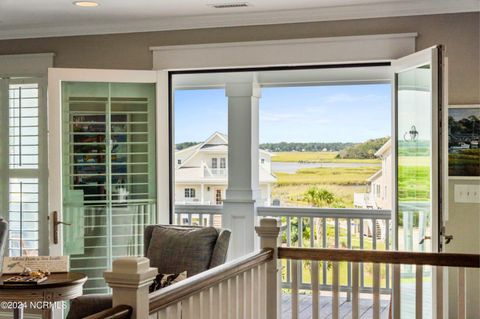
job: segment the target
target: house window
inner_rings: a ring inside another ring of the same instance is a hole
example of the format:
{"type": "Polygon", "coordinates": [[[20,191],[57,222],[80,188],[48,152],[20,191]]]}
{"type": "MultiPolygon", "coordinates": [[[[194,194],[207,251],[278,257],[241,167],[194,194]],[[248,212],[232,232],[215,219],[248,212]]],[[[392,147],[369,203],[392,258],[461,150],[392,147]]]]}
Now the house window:
{"type": "Polygon", "coordinates": [[[380,197],[381,193],[381,188],[379,184],[376,184],[376,187],[375,192],[377,197],[380,197]]]}
{"type": "Polygon", "coordinates": [[[261,158],[261,164],[265,164],[265,159],[263,158],[261,158]]]}
{"type": "Polygon", "coordinates": [[[219,189],[217,189],[215,195],[215,199],[216,205],[221,205],[222,203],[222,191],[219,189]]]}
{"type": "Polygon", "coordinates": [[[218,166],[218,159],[216,158],[212,158],[211,167],[213,168],[217,168],[218,166]]]}
{"type": "Polygon", "coordinates": [[[178,159],[177,162],[178,166],[179,165],[182,163],[181,159],[178,159]]]}
{"type": "Polygon", "coordinates": [[[195,189],[193,188],[185,188],[185,196],[183,197],[188,198],[195,198],[195,189]]]}
{"type": "Polygon", "coordinates": [[[220,158],[220,168],[224,168],[222,169],[226,168],[226,158],[220,158]]]}

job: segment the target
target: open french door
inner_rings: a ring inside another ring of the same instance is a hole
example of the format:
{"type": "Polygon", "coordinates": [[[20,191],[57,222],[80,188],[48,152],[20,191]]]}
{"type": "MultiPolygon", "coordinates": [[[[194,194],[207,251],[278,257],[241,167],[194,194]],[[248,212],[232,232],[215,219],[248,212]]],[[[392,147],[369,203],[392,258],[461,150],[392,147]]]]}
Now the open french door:
{"type": "MultiPolygon", "coordinates": [[[[393,212],[395,249],[408,251],[437,252],[441,251],[440,231],[442,223],[441,204],[441,180],[442,164],[441,151],[442,75],[442,46],[435,46],[397,60],[392,63],[394,75],[393,84],[394,116],[395,174],[395,208],[393,212]]],[[[401,318],[414,318],[417,311],[422,311],[424,318],[440,318],[435,302],[435,292],[441,283],[434,282],[435,274],[431,267],[423,267],[423,307],[416,309],[415,294],[415,267],[407,265],[401,268],[401,318]]]]}
{"type": "Polygon", "coordinates": [[[168,222],[168,190],[168,165],[157,165],[160,161],[168,163],[168,152],[164,152],[168,141],[166,116],[168,95],[162,92],[167,92],[168,83],[164,73],[155,71],[66,69],[49,69],[48,93],[49,145],[49,255],[68,255],[70,259],[70,270],[86,273],[89,279],[84,287],[84,293],[103,293],[109,291],[103,279],[103,272],[111,267],[111,261],[117,257],[143,255],[143,230],[146,225],[159,222],[168,222]],[[164,216],[157,215],[157,211],[165,211],[164,216]]]}

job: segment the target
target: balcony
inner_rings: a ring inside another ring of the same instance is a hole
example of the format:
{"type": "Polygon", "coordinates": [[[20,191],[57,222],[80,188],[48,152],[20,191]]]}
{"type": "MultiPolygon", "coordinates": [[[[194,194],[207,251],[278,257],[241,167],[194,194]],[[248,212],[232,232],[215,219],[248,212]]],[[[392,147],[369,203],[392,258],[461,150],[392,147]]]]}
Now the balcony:
{"type": "MultiPolygon", "coordinates": [[[[269,207],[257,207],[257,214],[262,217],[273,217],[281,220],[283,228],[281,235],[282,240],[281,247],[316,248],[330,249],[334,248],[386,250],[391,249],[390,230],[391,224],[390,220],[391,214],[390,210],[355,209],[337,209],[294,207],[269,207]],[[301,232],[303,236],[296,236],[301,232]],[[315,236],[311,236],[313,230],[315,236]]],[[[282,307],[281,318],[292,318],[292,281],[298,277],[297,287],[302,293],[298,295],[298,310],[301,318],[311,318],[312,312],[312,284],[309,265],[303,263],[294,270],[291,260],[282,260],[282,307]]],[[[176,205],[174,221],[177,224],[221,227],[222,205],[176,205]]],[[[331,297],[334,288],[332,282],[332,269],[330,263],[324,262],[319,266],[318,279],[319,290],[323,293],[319,297],[320,317],[330,317],[332,313],[331,297]]],[[[372,269],[363,263],[359,268],[359,312],[364,315],[359,318],[370,318],[372,311],[372,269]]],[[[339,312],[348,314],[351,308],[352,296],[352,265],[343,263],[341,268],[349,274],[339,282],[339,312]]],[[[380,286],[380,299],[381,318],[387,318],[389,311],[389,299],[391,292],[390,268],[383,268],[381,274],[385,277],[380,286]]]]}
{"type": "MultiPolygon", "coordinates": [[[[480,256],[471,254],[423,253],[353,249],[285,247],[284,231],[278,219],[262,218],[256,231],[260,240],[260,249],[219,266],[152,293],[146,299],[146,286],[140,284],[154,278],[153,268],[132,267],[132,263],[143,264],[148,261],[143,258],[114,260],[113,271],[104,275],[113,288],[113,308],[90,317],[92,319],[121,318],[155,318],[159,319],[196,318],[250,318],[254,319],[301,318],[421,318],[425,317],[444,318],[443,307],[449,297],[444,295],[442,285],[445,268],[457,275],[458,294],[455,298],[459,305],[456,318],[466,318],[465,274],[467,268],[480,268],[480,256]],[[430,297],[424,293],[425,284],[424,271],[428,267],[432,267],[438,285],[430,305],[426,299],[430,297]],[[402,270],[404,266],[415,267],[413,280],[406,282],[402,279],[402,270]],[[372,265],[372,281],[368,288],[363,286],[366,272],[361,270],[367,264],[372,265]],[[302,273],[304,263],[310,264],[309,275],[309,285],[305,288],[302,273]],[[324,273],[319,266],[328,264],[331,271],[326,287],[322,281],[324,273]],[[350,281],[343,286],[341,275],[347,265],[350,281]],[[290,264],[290,281],[285,281],[286,264],[290,264]],[[404,301],[413,301],[410,309],[405,309],[404,301]],[[433,313],[425,313],[424,308],[431,309],[433,313]],[[138,283],[132,280],[134,274],[138,283]],[[412,315],[404,311],[413,311],[412,315]],[[347,298],[341,295],[346,292],[347,298]],[[384,270],[389,272],[384,276],[384,270]]],[[[338,220],[343,218],[364,220],[369,218],[380,219],[387,216],[369,216],[363,215],[348,217],[338,217],[325,211],[323,217],[305,216],[303,211],[297,218],[300,226],[304,218],[334,219],[335,238],[340,238],[341,234],[338,220]]],[[[203,215],[216,215],[205,210],[203,215]]]]}

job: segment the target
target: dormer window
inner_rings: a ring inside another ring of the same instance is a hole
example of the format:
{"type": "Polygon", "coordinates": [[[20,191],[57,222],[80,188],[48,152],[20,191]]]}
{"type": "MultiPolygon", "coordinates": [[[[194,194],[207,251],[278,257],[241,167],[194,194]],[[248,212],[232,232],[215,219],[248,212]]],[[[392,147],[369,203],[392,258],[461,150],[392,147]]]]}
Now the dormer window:
{"type": "Polygon", "coordinates": [[[216,158],[212,158],[211,165],[212,168],[218,168],[218,159],[216,158]]]}
{"type": "Polygon", "coordinates": [[[182,160],[180,159],[179,160],[178,158],[177,163],[179,166],[182,162],[182,160]]]}
{"type": "Polygon", "coordinates": [[[224,169],[225,167],[226,169],[226,158],[220,158],[220,168],[224,169]]]}

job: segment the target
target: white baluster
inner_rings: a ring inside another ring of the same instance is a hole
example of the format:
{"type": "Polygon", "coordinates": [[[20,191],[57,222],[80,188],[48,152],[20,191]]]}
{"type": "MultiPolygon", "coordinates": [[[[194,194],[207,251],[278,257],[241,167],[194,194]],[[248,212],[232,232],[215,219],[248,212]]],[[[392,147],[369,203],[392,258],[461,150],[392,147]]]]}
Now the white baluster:
{"type": "Polygon", "coordinates": [[[337,262],[333,262],[333,268],[332,289],[332,318],[334,319],[338,319],[339,317],[339,263],[337,262]]]}
{"type": "Polygon", "coordinates": [[[259,297],[260,303],[260,314],[259,318],[261,319],[265,319],[266,317],[267,299],[266,295],[267,295],[266,287],[267,289],[267,283],[266,279],[267,275],[267,264],[263,264],[259,266],[260,281],[259,279],[260,299],[259,297]]]}
{"type": "Polygon", "coordinates": [[[422,319],[423,313],[423,266],[421,265],[416,265],[416,279],[415,300],[416,304],[415,309],[415,318],[418,319],[422,319]]]}
{"type": "Polygon", "coordinates": [[[191,297],[192,301],[192,319],[208,319],[210,318],[205,318],[202,316],[203,312],[203,305],[201,299],[200,293],[197,293],[191,297]]]}
{"type": "Polygon", "coordinates": [[[236,277],[229,279],[228,282],[229,290],[228,288],[229,294],[229,318],[232,319],[236,319],[237,317],[237,309],[238,305],[237,300],[237,282],[236,277]]]}
{"type": "Polygon", "coordinates": [[[373,319],[379,319],[380,317],[380,264],[374,262],[373,267],[373,305],[372,309],[373,313],[373,319]]]}
{"type": "Polygon", "coordinates": [[[434,275],[435,273],[434,282],[434,295],[433,302],[435,302],[434,312],[432,317],[434,318],[443,319],[443,308],[444,304],[443,293],[443,267],[437,266],[438,267],[434,267],[434,275]]]}
{"type": "Polygon", "coordinates": [[[466,289],[465,280],[465,268],[459,266],[458,271],[458,319],[465,319],[466,317],[466,311],[465,306],[466,308],[465,295],[465,287],[466,289]]]}
{"type": "Polygon", "coordinates": [[[291,315],[292,319],[298,319],[299,314],[298,299],[299,274],[298,270],[299,262],[298,260],[292,260],[291,266],[292,270],[291,292],[291,310],[292,314],[291,315]]]}
{"type": "Polygon", "coordinates": [[[252,313],[253,309],[252,305],[253,303],[253,294],[252,273],[251,271],[247,271],[246,273],[245,271],[245,282],[246,302],[245,312],[246,314],[246,318],[251,318],[253,317],[252,313]]]}
{"type": "Polygon", "coordinates": [[[395,265],[392,265],[393,269],[393,278],[392,289],[393,287],[392,294],[392,315],[393,319],[400,319],[401,309],[401,296],[400,291],[401,293],[400,284],[401,286],[400,277],[400,273],[401,265],[397,264],[393,264],[395,265]]]}
{"type": "Polygon", "coordinates": [[[214,319],[220,319],[221,314],[222,296],[220,292],[220,285],[217,285],[212,288],[212,307],[211,318],[214,319]]]}
{"type": "Polygon", "coordinates": [[[220,283],[221,306],[221,318],[228,318],[228,313],[230,304],[230,300],[228,292],[228,282],[224,282],[220,283]]]}
{"type": "Polygon", "coordinates": [[[201,296],[202,312],[202,318],[205,319],[211,319],[211,305],[212,301],[211,294],[211,289],[207,288],[207,289],[201,292],[201,296]]]}
{"type": "Polygon", "coordinates": [[[313,261],[311,262],[312,268],[311,272],[312,296],[312,319],[318,319],[319,317],[319,265],[318,261],[313,261]]]}
{"type": "Polygon", "coordinates": [[[188,297],[181,301],[182,305],[182,319],[192,319],[196,318],[193,308],[193,299],[192,297],[188,297]]]}
{"type": "Polygon", "coordinates": [[[358,319],[359,317],[359,264],[357,263],[353,263],[352,268],[352,319],[358,319]]]}
{"type": "Polygon", "coordinates": [[[235,278],[237,278],[238,294],[238,318],[245,318],[245,306],[246,302],[245,293],[245,273],[242,273],[235,278]]]}
{"type": "Polygon", "coordinates": [[[252,296],[253,300],[252,305],[252,319],[256,319],[258,318],[259,310],[259,288],[258,284],[259,278],[258,268],[253,268],[252,271],[252,287],[253,291],[252,296]]]}

